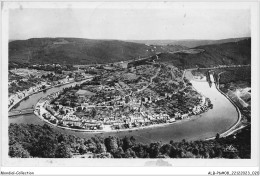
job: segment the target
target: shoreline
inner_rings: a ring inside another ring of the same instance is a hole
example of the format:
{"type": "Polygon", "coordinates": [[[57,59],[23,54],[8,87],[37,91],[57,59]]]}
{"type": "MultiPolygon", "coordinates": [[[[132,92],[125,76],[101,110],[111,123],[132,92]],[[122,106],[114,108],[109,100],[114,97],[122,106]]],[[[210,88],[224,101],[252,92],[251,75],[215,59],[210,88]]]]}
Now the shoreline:
{"type": "MultiPolygon", "coordinates": [[[[214,83],[217,90],[230,101],[235,108],[238,114],[238,117],[236,122],[229,128],[223,132],[219,134],[221,138],[222,137],[226,137],[234,133],[235,131],[236,133],[236,128],[239,124],[241,120],[242,119],[240,110],[239,109],[232,99],[229,97],[223,92],[219,89],[219,81],[220,77],[219,76],[224,72],[222,72],[218,74],[218,85],[215,84],[217,83],[214,83]]],[[[215,136],[207,138],[203,139],[205,140],[210,140],[215,139],[215,136]]],[[[197,80],[193,78],[193,81],[202,82],[204,81],[198,80],[197,80]]],[[[188,69],[188,71],[191,71],[195,69],[193,69],[188,69]]],[[[239,128],[240,129],[244,128],[246,126],[239,128]]]]}
{"type": "Polygon", "coordinates": [[[79,132],[90,133],[110,133],[125,132],[130,131],[128,132],[135,131],[151,128],[155,128],[162,127],[175,124],[177,123],[181,123],[189,121],[195,119],[191,117],[197,116],[199,119],[200,114],[198,115],[193,115],[188,118],[183,120],[179,120],[171,123],[164,123],[151,125],[139,127],[130,128],[126,129],[112,130],[92,130],[76,129],[68,127],[60,126],[56,124],[54,124],[35,113],[34,113],[39,119],[53,126],[63,129],[79,132]]]}
{"type": "Polygon", "coordinates": [[[30,97],[30,96],[35,94],[38,93],[42,92],[46,90],[50,90],[49,89],[57,87],[62,86],[69,84],[80,82],[85,80],[80,80],[82,81],[75,81],[62,84],[49,87],[45,89],[40,90],[36,92],[30,93],[32,94],[27,95],[14,104],[12,105],[8,108],[8,112],[13,109],[13,107],[25,99],[25,98],[30,97]]]}
{"type": "MultiPolygon", "coordinates": [[[[187,118],[183,120],[178,120],[171,123],[164,123],[151,125],[139,127],[135,127],[126,129],[110,130],[91,130],[79,129],[62,126],[55,124],[52,123],[46,119],[39,115],[34,112],[34,115],[38,117],[38,118],[44,122],[56,127],[66,130],[76,131],[76,132],[93,133],[110,133],[125,132],[130,131],[128,132],[135,131],[151,128],[164,127],[164,126],[173,125],[173,124],[186,122],[194,119],[194,117],[198,117],[202,114],[194,115],[192,115],[187,118]]],[[[37,105],[41,99],[41,97],[36,104],[37,105]]]]}
{"type": "MultiPolygon", "coordinates": [[[[239,124],[242,118],[241,113],[238,107],[232,99],[227,95],[219,89],[219,81],[220,77],[219,76],[224,72],[222,72],[218,74],[218,85],[215,84],[217,90],[231,102],[236,109],[236,110],[238,114],[238,118],[236,122],[228,129],[224,132],[218,135],[220,135],[220,137],[226,137],[232,134],[236,131],[236,128],[239,124]]],[[[215,139],[215,137],[210,137],[212,138],[207,138],[204,140],[208,140],[215,139]]],[[[243,128],[242,126],[241,130],[243,128]]]]}

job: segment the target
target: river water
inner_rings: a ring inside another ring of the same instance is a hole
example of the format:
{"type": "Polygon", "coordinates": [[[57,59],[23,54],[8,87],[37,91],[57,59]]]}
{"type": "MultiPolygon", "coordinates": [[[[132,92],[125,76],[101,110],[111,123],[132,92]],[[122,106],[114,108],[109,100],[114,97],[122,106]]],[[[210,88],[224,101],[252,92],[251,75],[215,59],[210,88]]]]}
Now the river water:
{"type": "MultiPolygon", "coordinates": [[[[52,126],[55,130],[63,133],[68,134],[74,135],[80,137],[84,137],[89,138],[95,136],[103,136],[101,137],[114,136],[120,137],[129,136],[134,136],[137,142],[147,143],[159,141],[167,143],[171,140],[175,141],[188,140],[196,140],[205,139],[211,137],[216,136],[217,133],[223,133],[236,123],[238,119],[238,114],[235,108],[230,101],[226,98],[218,91],[213,83],[211,87],[209,86],[208,82],[203,82],[191,81],[194,88],[205,96],[210,98],[213,108],[202,114],[196,116],[192,116],[190,120],[179,122],[160,127],[152,128],[141,129],[136,131],[127,131],[117,132],[101,133],[79,132],[71,131],[52,126]]],[[[28,100],[22,101],[16,109],[22,109],[32,107],[41,97],[45,97],[51,93],[60,90],[65,87],[71,86],[72,84],[54,88],[48,90],[44,93],[42,92],[32,95],[28,100]]],[[[28,115],[15,116],[9,119],[9,123],[37,124],[42,125],[45,123],[32,113],[28,115]]]]}

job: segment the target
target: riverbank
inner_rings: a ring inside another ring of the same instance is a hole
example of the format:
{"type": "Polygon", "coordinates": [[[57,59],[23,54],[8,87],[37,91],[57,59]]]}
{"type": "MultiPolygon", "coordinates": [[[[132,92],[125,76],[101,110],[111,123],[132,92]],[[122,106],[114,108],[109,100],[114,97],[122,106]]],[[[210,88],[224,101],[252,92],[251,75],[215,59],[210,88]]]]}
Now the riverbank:
{"type": "MultiPolygon", "coordinates": [[[[220,137],[226,137],[232,134],[236,131],[237,131],[236,128],[239,124],[242,118],[241,113],[238,107],[232,99],[227,95],[219,89],[219,83],[220,75],[224,72],[222,72],[218,74],[218,81],[217,79],[218,84],[215,84],[217,90],[231,102],[234,106],[235,107],[238,114],[238,118],[235,124],[232,126],[226,131],[220,134],[220,137]]],[[[215,137],[211,137],[211,138],[204,139],[206,140],[210,140],[215,139],[215,137]]]]}
{"type": "Polygon", "coordinates": [[[17,102],[9,107],[8,110],[9,111],[16,105],[28,97],[30,97],[30,96],[40,92],[47,91],[47,90],[52,88],[61,86],[71,83],[72,83],[74,82],[70,82],[68,83],[67,83],[59,85],[52,86],[44,89],[42,89],[38,91],[32,93],[25,96],[17,102]]]}
{"type": "MultiPolygon", "coordinates": [[[[137,127],[126,129],[110,130],[92,130],[76,129],[68,127],[60,126],[56,124],[54,124],[49,121],[45,119],[41,116],[36,113],[34,113],[35,115],[45,122],[53,126],[63,129],[79,132],[83,132],[96,133],[102,133],[106,132],[113,133],[121,132],[132,131],[136,131],[144,129],[152,128],[161,127],[172,124],[173,123],[160,124],[152,125],[141,127],[137,127]]],[[[176,123],[178,122],[173,122],[176,123]]]]}
{"type": "MultiPolygon", "coordinates": [[[[227,95],[219,89],[219,82],[220,76],[223,72],[219,73],[218,76],[217,85],[215,82],[215,86],[218,91],[229,100],[236,109],[237,113],[238,113],[238,117],[236,123],[229,128],[229,129],[224,132],[220,134],[220,137],[226,137],[234,133],[235,130],[236,132],[236,127],[238,126],[240,122],[242,117],[241,118],[241,113],[238,107],[232,99],[227,95]]],[[[189,78],[195,81],[202,82],[201,80],[196,79],[195,80],[191,72],[192,77],[189,78]]],[[[208,138],[204,139],[206,140],[210,140],[215,139],[215,136],[208,138]]],[[[192,69],[188,69],[190,70],[185,70],[185,73],[187,73],[187,71],[192,71],[192,69]]]]}
{"type": "MultiPolygon", "coordinates": [[[[111,130],[113,129],[105,130],[92,130],[78,129],[67,127],[62,126],[52,123],[48,120],[46,119],[40,114],[35,111],[34,112],[34,113],[38,118],[47,123],[56,127],[63,129],[80,132],[100,133],[109,132],[114,133],[121,132],[132,131],[136,131],[144,129],[153,128],[162,127],[178,123],[183,122],[184,122],[194,119],[192,118],[198,116],[201,114],[193,115],[189,116],[185,119],[174,121],[170,123],[170,122],[158,124],[156,124],[145,126],[136,127],[124,129],[111,130]]],[[[47,110],[43,107],[45,103],[40,103],[41,99],[39,99],[35,106],[36,107],[40,109],[42,110],[40,111],[45,111],[47,110]]]]}
{"type": "Polygon", "coordinates": [[[9,112],[12,108],[13,110],[13,107],[22,101],[31,96],[40,92],[43,92],[53,88],[63,86],[69,84],[71,84],[79,82],[86,81],[87,79],[79,81],[77,81],[73,80],[75,81],[65,83],[63,84],[56,85],[48,87],[49,88],[42,89],[38,91],[32,93],[25,96],[17,102],[9,107],[8,110],[9,112]]]}
{"type": "Polygon", "coordinates": [[[106,132],[111,133],[125,132],[129,131],[129,132],[141,130],[146,129],[151,129],[159,127],[163,127],[171,125],[180,123],[189,121],[193,119],[193,117],[199,116],[201,115],[194,115],[190,116],[187,118],[183,120],[178,120],[171,123],[164,123],[151,125],[138,127],[129,128],[125,129],[111,130],[92,130],[78,129],[67,127],[62,126],[52,123],[35,112],[34,113],[38,118],[47,123],[53,126],[63,129],[79,132],[94,133],[102,133],[106,132]]]}

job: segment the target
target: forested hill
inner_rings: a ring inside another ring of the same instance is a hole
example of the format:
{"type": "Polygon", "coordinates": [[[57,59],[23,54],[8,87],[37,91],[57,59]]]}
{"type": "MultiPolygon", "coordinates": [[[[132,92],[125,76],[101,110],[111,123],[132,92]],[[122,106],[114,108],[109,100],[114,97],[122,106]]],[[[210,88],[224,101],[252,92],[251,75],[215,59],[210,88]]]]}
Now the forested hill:
{"type": "Polygon", "coordinates": [[[156,46],[154,45],[150,46],[143,44],[130,42],[126,42],[117,40],[96,40],[76,38],[32,38],[34,39],[22,40],[18,40],[9,42],[9,62],[13,63],[24,64],[42,64],[46,63],[49,64],[53,63],[66,64],[82,64],[103,63],[107,63],[127,60],[136,58],[141,57],[151,56],[158,52],[179,51],[177,50],[187,49],[187,47],[169,45],[167,46],[156,46]]]}
{"type": "Polygon", "coordinates": [[[200,46],[195,48],[184,51],[182,51],[175,53],[162,53],[159,55],[160,61],[174,63],[172,64],[181,68],[193,68],[197,66],[202,67],[209,67],[219,65],[230,65],[234,64],[237,65],[242,64],[244,65],[251,64],[251,38],[243,40],[236,42],[234,42],[219,44],[200,46]]]}

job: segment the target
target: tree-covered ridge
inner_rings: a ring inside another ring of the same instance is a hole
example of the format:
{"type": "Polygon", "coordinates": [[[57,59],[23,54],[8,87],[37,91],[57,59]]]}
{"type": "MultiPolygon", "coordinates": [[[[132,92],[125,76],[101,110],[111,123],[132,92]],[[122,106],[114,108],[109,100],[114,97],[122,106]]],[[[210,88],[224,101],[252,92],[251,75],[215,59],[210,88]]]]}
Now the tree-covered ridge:
{"type": "Polygon", "coordinates": [[[199,52],[195,54],[190,54],[182,52],[170,53],[162,53],[157,56],[159,57],[161,62],[165,62],[170,63],[177,67],[182,68],[192,68],[197,67],[204,68],[222,65],[244,65],[251,64],[251,38],[248,39],[242,40],[241,40],[237,42],[234,42],[219,44],[200,46],[192,49],[196,50],[201,49],[199,50],[204,50],[204,52],[199,52]]]}
{"type": "Polygon", "coordinates": [[[47,64],[56,63],[64,65],[65,64],[93,64],[97,63],[101,64],[114,62],[125,61],[140,57],[146,57],[154,55],[158,52],[178,51],[183,49],[187,49],[187,47],[179,46],[149,46],[144,44],[138,43],[128,42],[117,40],[97,40],[78,38],[33,38],[26,40],[16,40],[9,43],[9,62],[13,64],[23,65],[24,64],[28,66],[28,64],[47,64]]]}
{"type": "Polygon", "coordinates": [[[118,138],[114,136],[110,136],[104,139],[100,137],[84,138],[80,138],[73,135],[67,135],[54,131],[51,127],[46,124],[42,126],[30,124],[25,125],[23,124],[10,124],[9,129],[9,157],[22,158],[34,157],[45,158],[68,158],[78,156],[82,156],[94,158],[250,158],[251,129],[250,125],[238,133],[225,138],[218,138],[218,134],[215,140],[203,141],[187,141],[177,142],[171,141],[166,144],[162,144],[161,142],[151,143],[147,145],[141,143],[137,143],[133,137],[118,138]]]}

